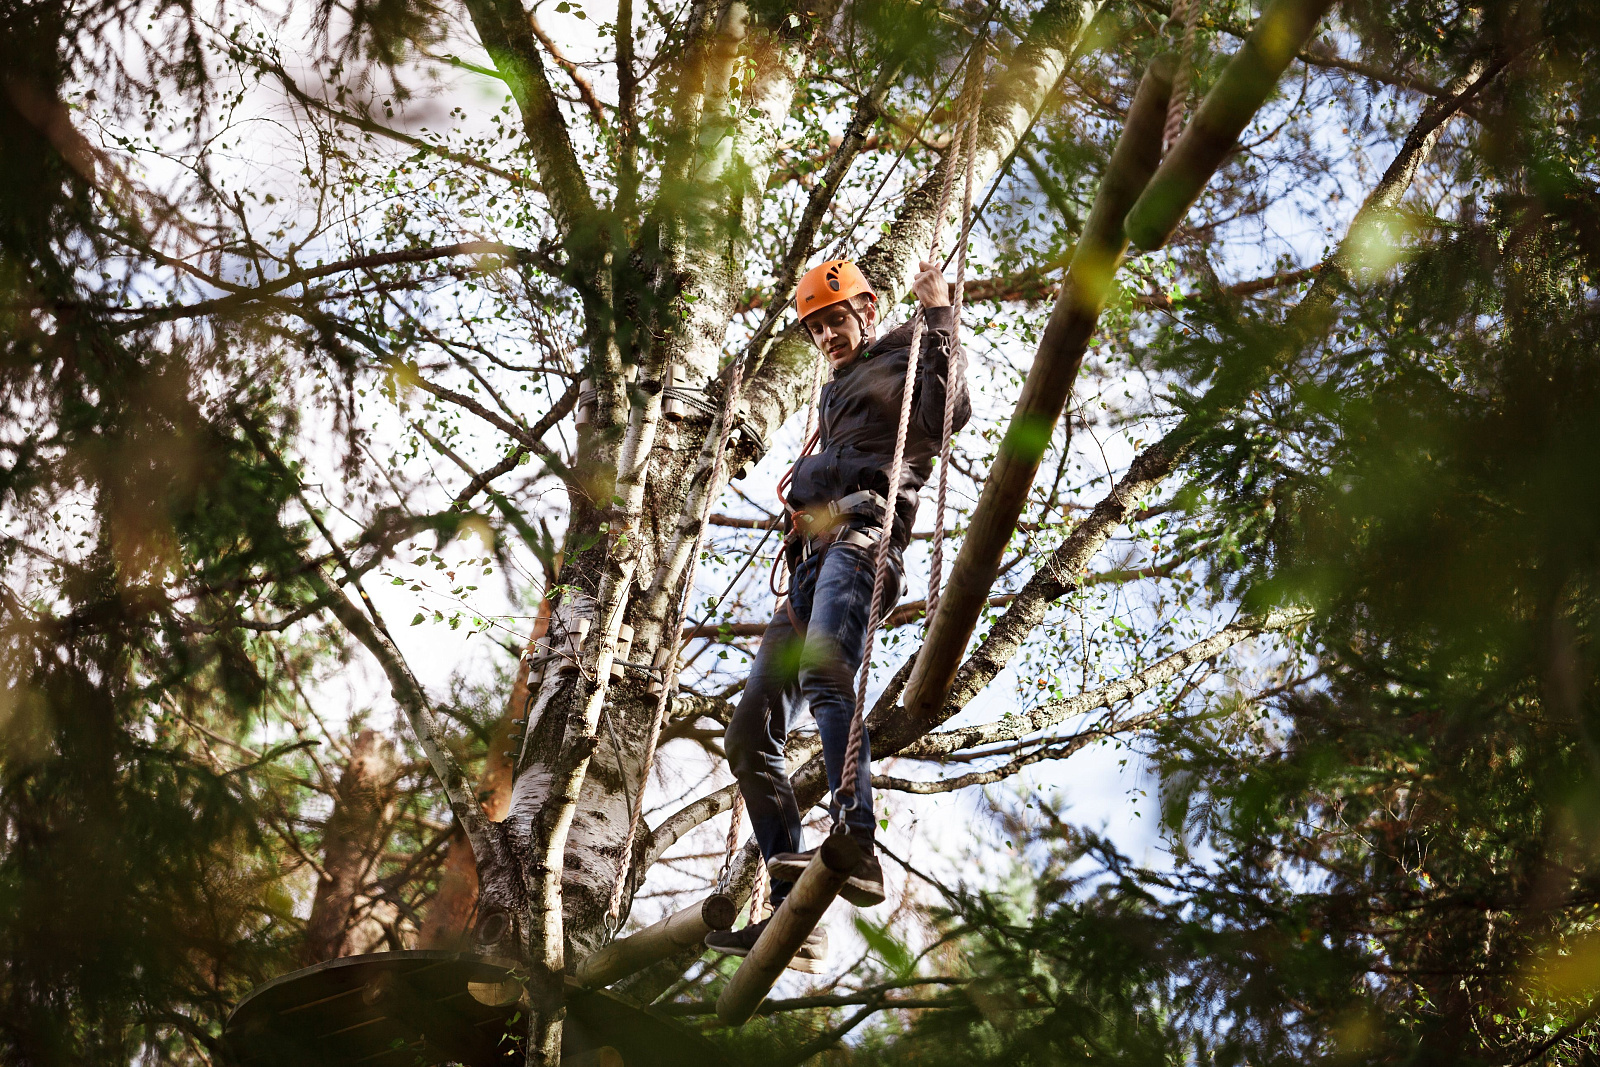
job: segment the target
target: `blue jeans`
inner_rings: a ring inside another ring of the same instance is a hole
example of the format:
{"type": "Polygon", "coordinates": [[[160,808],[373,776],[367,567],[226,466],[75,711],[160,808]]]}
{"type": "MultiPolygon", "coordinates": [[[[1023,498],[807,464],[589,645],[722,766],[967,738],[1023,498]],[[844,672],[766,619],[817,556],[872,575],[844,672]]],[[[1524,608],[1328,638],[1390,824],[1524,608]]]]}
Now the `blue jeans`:
{"type": "MultiPolygon", "coordinates": [[[[854,707],[854,687],[864,651],[876,561],[876,548],[837,543],[807,558],[795,569],[789,601],[804,630],[797,634],[786,610],[780,608],[766,630],[741,700],[725,733],[725,749],[764,858],[804,850],[802,821],[785,762],[785,742],[802,701],[808,704],[818,726],[830,791],[836,797],[844,765],[854,707]]],[[[870,782],[870,743],[863,746],[853,808],[844,814],[848,831],[871,841],[875,825],[870,782]]],[[[900,554],[892,551],[881,611],[898,601],[901,578],[900,554]]],[[[772,903],[783,900],[793,883],[772,881],[772,903]]],[[[837,803],[830,798],[830,816],[838,818],[837,803]]]]}

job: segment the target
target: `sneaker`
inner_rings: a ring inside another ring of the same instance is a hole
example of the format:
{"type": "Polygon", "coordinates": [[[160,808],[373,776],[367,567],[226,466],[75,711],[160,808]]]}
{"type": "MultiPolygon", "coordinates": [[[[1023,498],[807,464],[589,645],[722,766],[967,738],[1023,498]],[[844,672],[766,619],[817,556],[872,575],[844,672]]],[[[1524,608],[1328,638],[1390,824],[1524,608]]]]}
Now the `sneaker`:
{"type": "MultiPolygon", "coordinates": [[[[840,891],[840,895],[853,905],[864,908],[881,904],[886,897],[881,865],[876,853],[869,849],[865,850],[856,868],[840,891]]],[[[804,852],[778,854],[766,863],[770,878],[791,882],[798,879],[815,854],[815,849],[804,852]]]]}
{"type": "MultiPolygon", "coordinates": [[[[739,957],[747,956],[770,921],[770,916],[757,923],[748,925],[738,930],[712,931],[705,936],[705,944],[716,951],[739,957]]],[[[828,942],[826,930],[818,928],[809,935],[796,954],[787,965],[788,969],[814,974],[823,972],[828,952],[828,942]]]]}

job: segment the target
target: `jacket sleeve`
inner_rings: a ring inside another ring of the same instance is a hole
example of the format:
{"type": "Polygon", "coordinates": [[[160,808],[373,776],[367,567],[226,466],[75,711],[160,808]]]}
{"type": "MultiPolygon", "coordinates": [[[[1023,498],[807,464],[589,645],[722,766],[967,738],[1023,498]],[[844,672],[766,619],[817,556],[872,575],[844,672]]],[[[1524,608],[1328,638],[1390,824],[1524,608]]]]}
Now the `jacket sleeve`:
{"type": "Polygon", "coordinates": [[[947,389],[954,389],[953,433],[961,429],[970,419],[971,407],[966,380],[964,356],[957,335],[958,324],[954,307],[924,308],[925,328],[919,362],[913,420],[919,431],[938,441],[942,434],[947,389]]]}

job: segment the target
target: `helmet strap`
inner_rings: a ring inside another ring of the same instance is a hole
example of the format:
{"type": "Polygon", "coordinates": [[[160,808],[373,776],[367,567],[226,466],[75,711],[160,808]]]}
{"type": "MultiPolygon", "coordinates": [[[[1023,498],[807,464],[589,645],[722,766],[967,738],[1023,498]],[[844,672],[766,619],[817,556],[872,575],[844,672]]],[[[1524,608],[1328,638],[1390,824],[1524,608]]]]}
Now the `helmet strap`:
{"type": "MultiPolygon", "coordinates": [[[[858,357],[864,353],[875,339],[874,327],[869,327],[857,306],[852,298],[843,302],[845,307],[856,321],[860,335],[860,339],[852,357],[858,357]]],[[[818,352],[823,350],[811,334],[809,330],[805,330],[806,335],[818,352]]]]}

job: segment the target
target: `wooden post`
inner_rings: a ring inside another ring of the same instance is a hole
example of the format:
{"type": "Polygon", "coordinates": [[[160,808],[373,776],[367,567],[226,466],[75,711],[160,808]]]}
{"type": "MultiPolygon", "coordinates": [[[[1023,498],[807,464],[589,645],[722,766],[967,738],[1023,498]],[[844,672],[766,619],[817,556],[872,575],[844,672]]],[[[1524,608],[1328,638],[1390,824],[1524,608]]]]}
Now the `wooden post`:
{"type": "Polygon", "coordinates": [[[1199,197],[1214,172],[1233,149],[1241,133],[1265,101],[1282,74],[1331,5],[1331,0],[1272,0],[1207,95],[1126,218],[1126,230],[1132,245],[1144,251],[1162,247],[1199,197]]]}
{"type": "Polygon", "coordinates": [[[1127,244],[1122,221],[1158,165],[1174,66],[1171,56],[1156,57],[1137,90],[1122,132],[1068,269],[1054,309],[976,508],[903,697],[904,705],[913,721],[932,718],[944,704],[968,641],[991,592],[1003,556],[1075,378],[1127,244]]]}
{"type": "Polygon", "coordinates": [[[600,988],[633,974],[687,947],[701,942],[709,931],[730,929],[736,917],[737,908],[732,898],[718,893],[701,902],[667,917],[627,937],[616,940],[578,963],[576,974],[578,981],[587,988],[600,988]]]}
{"type": "Polygon", "coordinates": [[[818,923],[861,859],[859,845],[846,834],[835,833],[826,838],[718,999],[717,1014],[726,1025],[740,1025],[749,1020],[818,923]]]}

